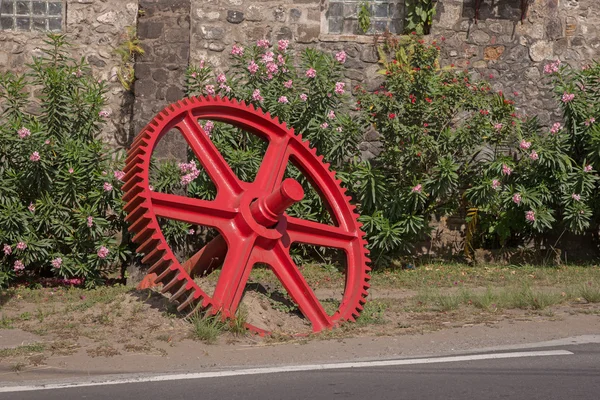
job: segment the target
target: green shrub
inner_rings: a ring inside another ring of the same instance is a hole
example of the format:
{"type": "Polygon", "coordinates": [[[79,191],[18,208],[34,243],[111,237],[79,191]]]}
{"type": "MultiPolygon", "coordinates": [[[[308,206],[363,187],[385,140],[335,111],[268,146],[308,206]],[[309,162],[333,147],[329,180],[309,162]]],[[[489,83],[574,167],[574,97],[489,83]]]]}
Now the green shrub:
{"type": "Polygon", "coordinates": [[[16,278],[55,276],[70,279],[68,283],[93,285],[101,281],[103,274],[130,255],[126,242],[120,246],[115,236],[124,230],[120,185],[121,172],[116,169],[113,156],[98,137],[110,111],[105,109],[105,83],[94,78],[85,62],[69,59],[64,35],[49,35],[43,57],[35,58],[27,75],[18,76],[9,72],[0,75],[0,104],[2,111],[0,118],[0,244],[3,250],[0,254],[0,285],[6,285],[16,278]],[[36,98],[29,98],[32,91],[36,98]]]}

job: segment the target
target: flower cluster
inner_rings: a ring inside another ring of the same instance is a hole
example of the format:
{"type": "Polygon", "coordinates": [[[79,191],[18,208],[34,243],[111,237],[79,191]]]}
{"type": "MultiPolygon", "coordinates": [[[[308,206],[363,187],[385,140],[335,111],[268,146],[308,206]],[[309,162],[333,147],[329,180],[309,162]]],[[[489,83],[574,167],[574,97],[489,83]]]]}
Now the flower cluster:
{"type": "Polygon", "coordinates": [[[191,161],[188,163],[180,163],[179,166],[180,171],[183,175],[181,177],[181,184],[188,185],[196,179],[197,179],[201,172],[197,168],[196,161],[191,161]]]}

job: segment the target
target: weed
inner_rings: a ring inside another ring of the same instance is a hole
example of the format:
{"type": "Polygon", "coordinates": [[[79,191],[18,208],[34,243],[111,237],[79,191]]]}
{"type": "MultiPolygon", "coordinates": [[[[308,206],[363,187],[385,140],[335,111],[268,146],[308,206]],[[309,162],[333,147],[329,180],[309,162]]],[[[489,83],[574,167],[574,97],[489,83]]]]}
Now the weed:
{"type": "Polygon", "coordinates": [[[99,356],[107,357],[111,357],[122,354],[118,351],[118,350],[107,344],[103,344],[93,349],[88,349],[86,353],[92,357],[101,357],[99,356]]]}
{"type": "Polygon", "coordinates": [[[42,343],[34,343],[32,344],[20,346],[13,348],[4,349],[0,349],[0,358],[4,358],[11,357],[28,355],[42,352],[46,349],[46,344],[42,343]]]}
{"type": "Polygon", "coordinates": [[[600,302],[600,285],[595,284],[591,281],[580,285],[578,292],[579,296],[585,300],[589,303],[596,303],[600,302]]]}
{"type": "Polygon", "coordinates": [[[168,343],[172,341],[172,337],[168,334],[161,334],[156,337],[156,340],[168,343]]]}
{"type": "Polygon", "coordinates": [[[247,332],[247,328],[246,328],[248,313],[245,307],[240,306],[237,311],[235,317],[229,322],[228,329],[232,334],[239,336],[244,336],[247,332]]]}
{"type": "Polygon", "coordinates": [[[387,307],[384,303],[375,300],[366,303],[363,310],[360,315],[357,319],[356,322],[358,326],[363,326],[375,324],[383,324],[386,322],[384,318],[384,313],[387,307]]]}
{"type": "Polygon", "coordinates": [[[7,317],[3,314],[1,318],[0,319],[0,329],[11,329],[14,327],[12,326],[13,320],[7,317]]]}
{"type": "Polygon", "coordinates": [[[20,314],[19,319],[23,321],[27,321],[31,319],[31,313],[29,312],[22,312],[24,313],[20,314]]]}
{"type": "Polygon", "coordinates": [[[192,325],[191,330],[193,340],[200,340],[207,344],[214,344],[222,332],[226,330],[226,325],[223,321],[220,315],[210,316],[206,316],[194,315],[190,321],[192,325]]]}
{"type": "Polygon", "coordinates": [[[442,295],[444,294],[437,293],[434,298],[434,302],[440,311],[449,311],[456,310],[460,306],[461,300],[460,296],[452,294],[442,295]]]}
{"type": "Polygon", "coordinates": [[[20,362],[11,366],[10,369],[13,372],[18,373],[24,371],[27,366],[27,364],[20,362]]]}

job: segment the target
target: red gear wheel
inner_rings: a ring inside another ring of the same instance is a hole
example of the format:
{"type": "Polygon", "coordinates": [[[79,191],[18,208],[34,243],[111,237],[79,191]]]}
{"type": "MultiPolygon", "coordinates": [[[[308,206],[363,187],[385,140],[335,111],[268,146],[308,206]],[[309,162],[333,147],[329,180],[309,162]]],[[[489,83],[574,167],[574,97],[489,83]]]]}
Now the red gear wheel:
{"type": "MultiPolygon", "coordinates": [[[[134,140],[126,160],[123,190],[129,230],[135,233],[133,241],[139,245],[137,251],[146,255],[141,262],[151,264],[145,281],[163,285],[162,292],[171,294],[170,300],[179,302],[178,311],[189,311],[188,315],[203,309],[215,314],[220,311],[224,317],[234,316],[252,267],[257,262],[268,264],[305,317],[310,321],[315,332],[332,327],[344,320],[354,321],[365,304],[370,280],[366,244],[358,216],[335,175],[310,146],[284,124],[251,106],[225,98],[199,97],[185,99],[167,107],[154,118],[134,140]],[[174,128],[179,130],[217,188],[216,200],[209,201],[151,191],[149,187],[149,172],[152,152],[163,135],[174,128]],[[345,289],[340,306],[332,316],[328,315],[290,256],[289,248],[295,242],[340,249],[346,253],[345,289]],[[221,121],[255,134],[268,142],[268,147],[254,182],[247,183],[238,179],[198,122],[199,119],[221,121]],[[173,219],[216,228],[220,234],[183,264],[178,261],[166,241],[158,224],[157,217],[173,219]],[[282,180],[289,160],[308,178],[329,208],[335,226],[295,218],[283,213],[286,208],[303,198],[303,188],[293,179],[282,180]],[[211,271],[220,259],[223,266],[212,297],[192,280],[193,275],[211,271]]],[[[249,329],[262,332],[259,328],[248,325],[249,329]]]]}

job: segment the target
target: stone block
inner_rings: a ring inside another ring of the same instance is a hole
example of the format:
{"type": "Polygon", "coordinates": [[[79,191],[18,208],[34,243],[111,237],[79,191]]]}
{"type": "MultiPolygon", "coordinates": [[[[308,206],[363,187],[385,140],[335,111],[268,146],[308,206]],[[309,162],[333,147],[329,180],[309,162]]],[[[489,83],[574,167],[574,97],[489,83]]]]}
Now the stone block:
{"type": "Polygon", "coordinates": [[[297,32],[297,41],[300,43],[308,43],[317,42],[320,34],[320,25],[299,25],[297,32]]]}
{"type": "Polygon", "coordinates": [[[529,49],[529,55],[532,61],[539,62],[553,58],[553,43],[546,41],[541,40],[532,44],[529,49]]]}
{"type": "Polygon", "coordinates": [[[160,22],[153,22],[149,21],[141,20],[138,25],[138,29],[137,31],[138,35],[141,40],[146,39],[155,39],[159,38],[162,34],[164,27],[164,23],[160,22]]]}
{"type": "Polygon", "coordinates": [[[240,11],[230,10],[228,10],[226,20],[230,23],[234,24],[238,24],[244,21],[244,13],[240,11]]]}
{"type": "Polygon", "coordinates": [[[484,59],[487,60],[491,60],[495,61],[499,59],[502,55],[504,53],[505,47],[505,46],[500,45],[498,46],[489,46],[484,49],[484,59]]]}

